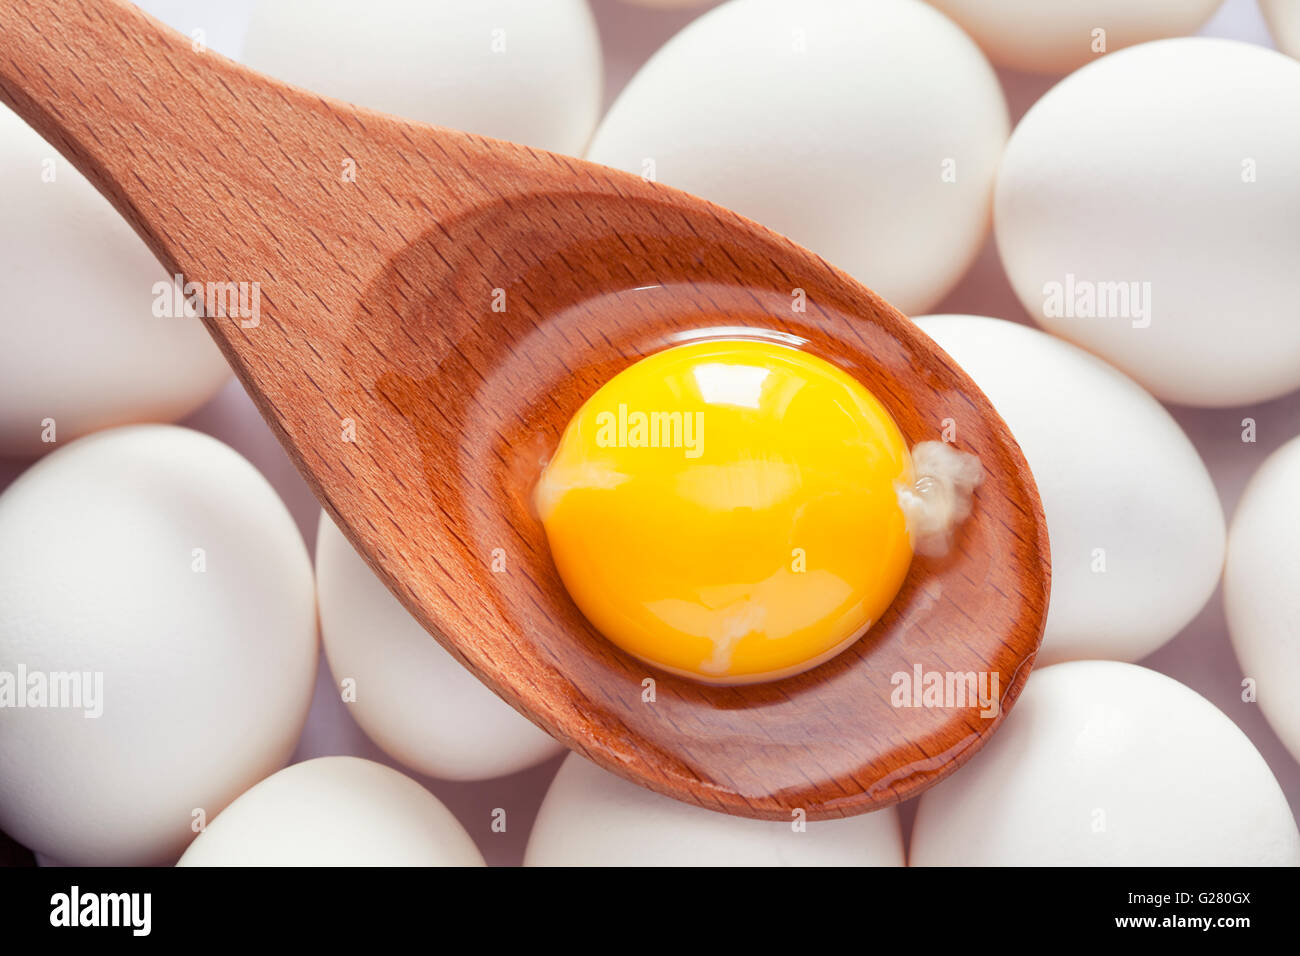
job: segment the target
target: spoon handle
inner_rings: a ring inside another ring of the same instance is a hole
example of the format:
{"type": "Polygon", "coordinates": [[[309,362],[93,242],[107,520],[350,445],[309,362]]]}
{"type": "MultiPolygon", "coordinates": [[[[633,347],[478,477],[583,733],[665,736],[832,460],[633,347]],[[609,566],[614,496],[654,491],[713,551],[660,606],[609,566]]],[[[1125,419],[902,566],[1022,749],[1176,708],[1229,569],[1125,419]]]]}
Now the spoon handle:
{"type": "MultiPolygon", "coordinates": [[[[2,0],[0,8],[0,98],[83,173],[136,230],[168,270],[188,273],[212,258],[211,230],[228,237],[249,221],[230,185],[256,165],[259,157],[274,157],[284,151],[274,131],[294,110],[288,88],[258,81],[255,74],[162,24],[124,0],[2,0]]],[[[220,263],[209,260],[207,271],[217,276],[225,271],[220,263]]]]}

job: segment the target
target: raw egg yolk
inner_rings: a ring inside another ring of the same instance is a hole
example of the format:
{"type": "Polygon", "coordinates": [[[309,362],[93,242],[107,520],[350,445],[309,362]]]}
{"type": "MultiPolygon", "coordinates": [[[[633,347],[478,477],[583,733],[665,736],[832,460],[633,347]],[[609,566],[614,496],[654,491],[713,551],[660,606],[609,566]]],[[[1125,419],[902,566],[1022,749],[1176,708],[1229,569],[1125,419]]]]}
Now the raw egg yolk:
{"type": "Polygon", "coordinates": [[[577,606],[602,635],[634,656],[665,671],[708,683],[745,683],[782,678],[812,668],[857,641],[891,604],[909,568],[913,552],[897,488],[913,484],[912,463],[903,437],[888,411],[854,378],[824,360],[787,346],[759,340],[710,340],[674,347],[639,361],[611,379],[578,410],[539,481],[535,500],[558,571],[577,606]]]}

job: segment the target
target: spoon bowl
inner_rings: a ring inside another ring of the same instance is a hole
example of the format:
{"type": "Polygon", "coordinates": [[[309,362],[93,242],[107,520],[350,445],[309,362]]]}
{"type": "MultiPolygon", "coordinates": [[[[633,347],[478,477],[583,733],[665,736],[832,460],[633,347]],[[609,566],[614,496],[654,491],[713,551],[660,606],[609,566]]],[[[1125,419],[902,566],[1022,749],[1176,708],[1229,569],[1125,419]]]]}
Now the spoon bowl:
{"type": "Polygon", "coordinates": [[[120,0],[7,0],[0,12],[0,96],[87,175],[133,225],[169,270],[206,289],[207,327],[323,506],[389,588],[436,639],[499,695],[567,745],[616,773],[669,796],[730,813],[773,819],[836,817],[877,809],[914,795],[964,763],[997,728],[1025,682],[1043,632],[1050,578],[1045,521],[1027,464],[1007,428],[969,378],[908,320],[860,284],[795,244],[727,210],[637,177],[566,157],[378,114],[287,86],[205,51],[120,0]],[[531,505],[531,488],[570,417],[599,386],[638,358],[694,337],[774,337],[823,357],[855,376],[885,404],[910,443],[941,437],[978,456],[987,474],[952,551],[942,559],[917,556],[894,604],[864,638],[830,661],[794,678],[740,687],[705,686],[660,673],[622,652],[592,629],[564,591],[531,505]],[[256,314],[219,306],[231,288],[255,289],[256,314]],[[938,674],[939,698],[922,696],[938,674]]]}

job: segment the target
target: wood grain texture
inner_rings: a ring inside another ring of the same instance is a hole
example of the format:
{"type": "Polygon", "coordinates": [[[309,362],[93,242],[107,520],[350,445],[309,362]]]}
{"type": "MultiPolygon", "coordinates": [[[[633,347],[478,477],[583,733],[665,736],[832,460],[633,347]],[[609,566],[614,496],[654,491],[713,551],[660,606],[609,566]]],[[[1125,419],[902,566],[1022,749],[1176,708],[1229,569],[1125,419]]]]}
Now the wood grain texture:
{"type": "Polygon", "coordinates": [[[327,510],[387,585],[437,639],[496,692],[566,744],[616,773],[667,795],[729,813],[788,820],[800,808],[813,820],[872,810],[916,794],[966,761],[997,727],[1023,686],[1041,638],[1049,589],[1048,543],[1041,506],[1022,453],[981,392],[933,343],[879,297],[812,254],[729,211],[641,179],[562,156],[384,116],[280,84],[205,51],[119,0],[5,0],[0,6],[0,96],[81,169],[130,221],[166,267],[198,283],[257,282],[261,291],[260,323],[246,329],[237,317],[204,319],[233,368],[327,510]],[[784,336],[847,369],[884,401],[910,442],[938,437],[946,418],[956,423],[958,446],[978,454],[988,474],[953,553],[941,560],[917,559],[892,609],[855,647],[803,676],[744,688],[707,687],[654,672],[595,635],[563,590],[528,502],[530,486],[571,414],[599,385],[640,356],[719,325],[784,336]],[[924,671],[996,673],[1002,701],[996,715],[982,718],[979,706],[893,707],[891,675],[924,671]],[[807,293],[807,312],[791,310],[794,289],[807,293]],[[655,702],[643,701],[644,678],[657,681],[655,702]]]}

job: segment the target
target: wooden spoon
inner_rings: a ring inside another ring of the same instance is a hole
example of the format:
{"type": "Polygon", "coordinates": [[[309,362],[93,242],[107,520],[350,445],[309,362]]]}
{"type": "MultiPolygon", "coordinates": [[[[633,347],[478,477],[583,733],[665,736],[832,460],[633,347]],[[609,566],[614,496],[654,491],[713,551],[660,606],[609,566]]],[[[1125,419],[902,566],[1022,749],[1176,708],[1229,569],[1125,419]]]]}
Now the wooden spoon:
{"type": "MultiPolygon", "coordinates": [[[[1042,634],[1049,588],[1048,542],[1040,502],[1024,459],[1007,428],[965,373],[892,307],[820,258],[740,216],[680,192],[568,157],[381,115],[282,84],[207,52],[120,0],[5,0],[0,6],[0,95],[108,196],[169,270],[199,284],[256,283],[261,313],[208,317],[210,332],[320,501],[385,583],[436,639],[498,694],[570,747],[618,774],[669,796],[730,813],[775,819],[836,817],[876,809],[916,794],[966,761],[998,726],[1025,681],[1042,634]],[[853,648],[801,677],[737,688],[698,685],[655,672],[599,637],[567,598],[528,502],[531,485],[570,416],[600,384],[642,355],[718,327],[783,337],[844,367],[882,399],[911,442],[955,433],[958,446],[978,454],[988,474],[953,553],[941,561],[918,558],[888,614],[853,648]],[[899,706],[903,679],[935,672],[996,678],[995,706],[899,706]]],[[[206,308],[218,314],[222,288],[212,286],[206,308]]]]}

